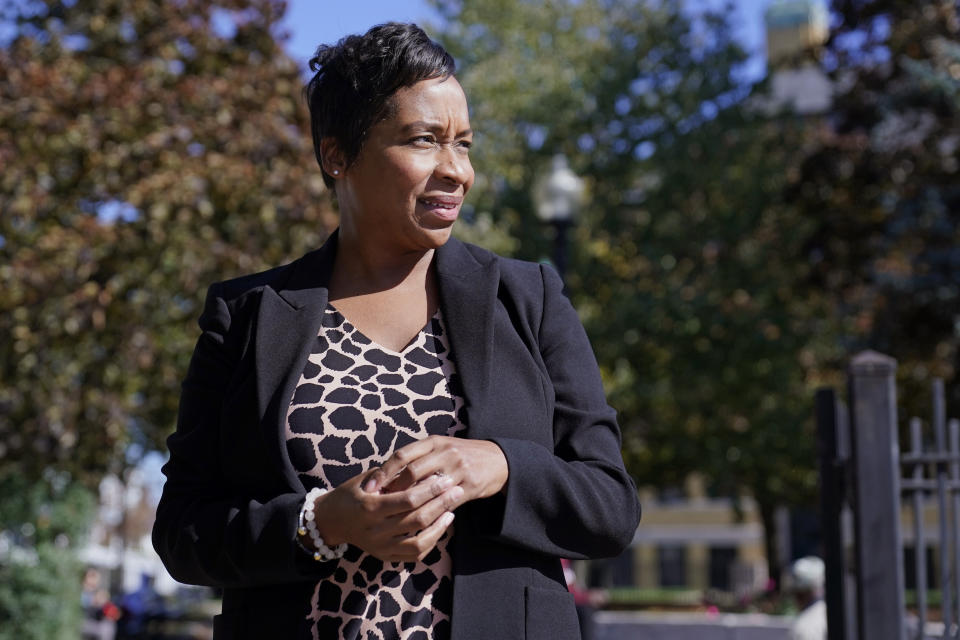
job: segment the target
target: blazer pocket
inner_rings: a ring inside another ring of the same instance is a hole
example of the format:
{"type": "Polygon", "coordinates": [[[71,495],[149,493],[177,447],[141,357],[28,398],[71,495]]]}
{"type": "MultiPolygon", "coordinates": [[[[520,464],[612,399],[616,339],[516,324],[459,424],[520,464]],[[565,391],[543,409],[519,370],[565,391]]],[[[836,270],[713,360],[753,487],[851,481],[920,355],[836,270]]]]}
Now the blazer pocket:
{"type": "Polygon", "coordinates": [[[573,597],[569,592],[565,591],[532,587],[525,587],[525,640],[580,640],[579,624],[573,597]]]}

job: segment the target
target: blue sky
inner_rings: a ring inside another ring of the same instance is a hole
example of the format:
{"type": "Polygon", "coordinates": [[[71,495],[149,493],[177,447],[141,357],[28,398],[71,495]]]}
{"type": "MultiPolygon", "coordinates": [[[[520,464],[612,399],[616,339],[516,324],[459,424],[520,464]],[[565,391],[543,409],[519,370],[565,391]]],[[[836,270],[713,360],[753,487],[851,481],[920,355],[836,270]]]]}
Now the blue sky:
{"type": "MultiPolygon", "coordinates": [[[[364,32],[373,25],[390,21],[416,22],[424,26],[437,22],[437,16],[425,0],[288,0],[288,10],[283,24],[291,35],[287,48],[292,57],[304,64],[311,56],[318,44],[331,43],[346,35],[364,32]]],[[[737,12],[733,20],[742,43],[748,51],[760,53],[764,45],[763,26],[763,11],[771,0],[732,0],[737,12]]],[[[688,0],[688,6],[704,5],[723,6],[723,0],[688,0]]],[[[750,73],[762,73],[763,63],[759,55],[757,59],[751,66],[750,73]]]]}
{"type": "Polygon", "coordinates": [[[364,32],[376,24],[392,21],[415,22],[424,26],[432,21],[436,22],[436,15],[424,0],[288,0],[288,7],[284,22],[292,37],[287,46],[289,53],[299,61],[306,61],[320,43],[332,43],[346,35],[364,32]]]}

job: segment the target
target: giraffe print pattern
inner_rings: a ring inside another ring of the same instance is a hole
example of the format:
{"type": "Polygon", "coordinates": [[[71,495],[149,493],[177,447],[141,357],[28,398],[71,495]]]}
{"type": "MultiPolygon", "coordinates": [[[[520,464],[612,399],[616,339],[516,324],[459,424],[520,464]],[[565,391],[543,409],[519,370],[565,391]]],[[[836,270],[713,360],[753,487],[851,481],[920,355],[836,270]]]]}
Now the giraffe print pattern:
{"type": "MultiPolygon", "coordinates": [[[[456,435],[464,430],[462,393],[439,310],[401,353],[379,346],[361,333],[332,306],[327,306],[318,335],[293,396],[287,415],[286,440],[289,457],[307,490],[315,486],[330,489],[386,461],[395,450],[429,435],[456,435]]],[[[439,640],[449,638],[452,580],[449,548],[452,526],[422,562],[385,563],[351,545],[330,576],[316,584],[308,617],[312,640],[339,638],[345,640],[439,640]]]]}

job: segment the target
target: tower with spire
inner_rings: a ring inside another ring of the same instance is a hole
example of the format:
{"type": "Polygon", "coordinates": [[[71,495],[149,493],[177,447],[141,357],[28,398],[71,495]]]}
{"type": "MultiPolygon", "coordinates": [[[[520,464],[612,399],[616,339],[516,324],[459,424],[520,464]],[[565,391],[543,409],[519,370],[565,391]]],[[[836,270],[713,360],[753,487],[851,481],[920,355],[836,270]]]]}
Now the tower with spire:
{"type": "Polygon", "coordinates": [[[829,14],[824,0],[774,0],[765,11],[766,43],[767,62],[771,80],[771,99],[768,105],[775,108],[789,106],[798,113],[805,115],[815,115],[825,112],[831,106],[832,86],[830,80],[815,62],[810,53],[812,49],[826,42],[829,35],[829,14]]]}

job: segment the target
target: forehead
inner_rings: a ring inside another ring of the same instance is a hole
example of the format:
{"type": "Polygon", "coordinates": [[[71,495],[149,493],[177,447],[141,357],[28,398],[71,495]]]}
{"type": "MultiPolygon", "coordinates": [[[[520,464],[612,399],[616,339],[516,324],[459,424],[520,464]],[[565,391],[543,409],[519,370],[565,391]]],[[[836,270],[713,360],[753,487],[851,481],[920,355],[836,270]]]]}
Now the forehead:
{"type": "Polygon", "coordinates": [[[429,122],[434,121],[443,124],[453,121],[468,122],[468,107],[464,92],[456,78],[450,75],[446,78],[437,78],[420,81],[412,86],[399,88],[392,98],[393,106],[390,119],[400,124],[420,120],[429,122]]]}

